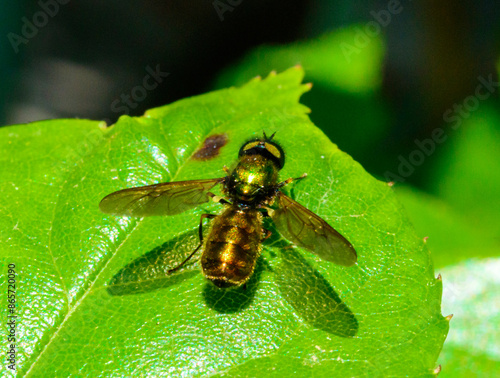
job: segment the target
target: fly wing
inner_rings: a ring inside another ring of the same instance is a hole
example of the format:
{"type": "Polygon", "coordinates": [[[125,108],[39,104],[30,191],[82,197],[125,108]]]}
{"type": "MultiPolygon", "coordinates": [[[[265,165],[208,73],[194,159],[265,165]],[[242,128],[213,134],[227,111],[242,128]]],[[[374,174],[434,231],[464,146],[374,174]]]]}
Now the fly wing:
{"type": "Polygon", "coordinates": [[[357,254],[350,242],[334,229],[324,220],[280,191],[278,200],[279,208],[273,212],[272,218],[279,232],[289,240],[299,246],[309,250],[323,259],[344,266],[352,266],[357,260],[357,254]]]}
{"type": "Polygon", "coordinates": [[[147,186],[137,187],[121,190],[110,194],[102,199],[99,205],[101,211],[108,214],[138,217],[168,215],[172,215],[181,213],[209,201],[208,191],[216,185],[224,180],[223,178],[186,181],[163,183],[147,186]]]}

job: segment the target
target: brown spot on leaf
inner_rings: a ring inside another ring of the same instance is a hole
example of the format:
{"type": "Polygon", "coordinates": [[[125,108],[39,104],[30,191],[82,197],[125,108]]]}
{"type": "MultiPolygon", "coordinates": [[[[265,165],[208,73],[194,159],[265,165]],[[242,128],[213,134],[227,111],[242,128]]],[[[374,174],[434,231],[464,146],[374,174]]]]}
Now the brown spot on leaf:
{"type": "Polygon", "coordinates": [[[217,135],[213,135],[206,138],[204,142],[202,147],[195,152],[192,158],[196,160],[206,160],[214,158],[219,155],[219,150],[226,144],[228,139],[226,134],[219,134],[217,135]]]}

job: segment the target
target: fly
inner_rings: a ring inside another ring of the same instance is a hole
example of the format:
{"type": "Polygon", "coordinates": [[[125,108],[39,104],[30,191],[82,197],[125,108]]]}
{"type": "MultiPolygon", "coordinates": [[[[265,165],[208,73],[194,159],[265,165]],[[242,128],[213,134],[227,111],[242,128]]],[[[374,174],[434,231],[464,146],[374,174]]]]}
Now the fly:
{"type": "Polygon", "coordinates": [[[110,194],[102,199],[99,206],[101,211],[108,214],[137,217],[173,215],[189,210],[212,200],[223,205],[225,209],[218,215],[202,213],[199,226],[200,244],[182,263],[168,272],[172,273],[179,269],[193,257],[200,248],[205,245],[201,257],[201,265],[204,276],[218,287],[225,288],[245,284],[252,275],[262,247],[262,242],[270,236],[271,232],[263,228],[263,217],[270,217],[274,222],[278,231],[286,238],[298,246],[308,250],[325,260],[344,266],[352,266],[357,260],[357,254],[351,243],[320,217],[283,193],[280,189],[291,182],[305,178],[307,174],[280,182],[278,175],[285,162],[285,154],[280,145],[273,140],[274,134],[269,137],[264,133],[263,137],[248,141],[240,148],[236,167],[231,171],[224,166],[226,176],[220,178],[163,183],[121,190],[110,194]],[[203,240],[203,219],[213,219],[212,225],[205,242],[203,240]],[[210,190],[220,183],[224,197],[215,196],[210,190]]]}

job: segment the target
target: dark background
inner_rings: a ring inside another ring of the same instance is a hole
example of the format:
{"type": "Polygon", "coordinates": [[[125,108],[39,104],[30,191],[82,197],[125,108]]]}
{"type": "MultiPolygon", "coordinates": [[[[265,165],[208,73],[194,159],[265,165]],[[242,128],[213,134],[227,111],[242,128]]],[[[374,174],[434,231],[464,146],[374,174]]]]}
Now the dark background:
{"type": "MultiPolygon", "coordinates": [[[[10,0],[3,3],[0,22],[2,38],[0,49],[2,80],[0,86],[0,125],[6,125],[53,118],[85,118],[105,120],[110,124],[125,112],[137,117],[149,108],[166,104],[181,98],[210,91],[220,73],[234,65],[249,51],[262,44],[278,45],[317,37],[324,33],[354,24],[364,25],[374,19],[371,13],[387,8],[390,1],[308,1],[221,0],[217,1],[100,1],[94,0],[72,1],[66,0],[24,1],[10,0]],[[143,80],[149,66],[170,74],[142,100],[125,107],[120,99],[143,80]],[[41,25],[34,31],[26,30],[26,20],[41,25]],[[39,12],[47,13],[46,20],[39,12]]],[[[351,132],[342,125],[329,125],[318,118],[326,118],[330,107],[308,102],[307,93],[303,101],[313,109],[311,117],[339,147],[349,153],[372,173],[382,178],[387,170],[397,171],[398,156],[414,149],[414,138],[427,138],[435,128],[443,126],[443,112],[475,91],[479,76],[497,75],[495,66],[498,53],[500,4],[496,0],[466,1],[419,1],[402,0],[399,5],[405,9],[382,30],[387,45],[382,87],[378,96],[390,110],[391,117],[372,143],[360,149],[356,144],[356,136],[363,133],[362,128],[351,132]]],[[[430,163],[426,163],[405,181],[424,188],[430,163]]]]}

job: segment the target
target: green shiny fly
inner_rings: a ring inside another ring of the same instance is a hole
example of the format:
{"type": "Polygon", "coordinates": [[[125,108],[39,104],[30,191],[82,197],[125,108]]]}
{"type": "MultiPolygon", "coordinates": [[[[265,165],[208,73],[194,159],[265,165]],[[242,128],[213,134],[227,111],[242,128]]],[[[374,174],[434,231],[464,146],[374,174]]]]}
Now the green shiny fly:
{"type": "Polygon", "coordinates": [[[223,288],[244,285],[252,275],[262,247],[262,242],[272,234],[263,227],[263,217],[270,217],[274,222],[279,232],[290,241],[328,261],[345,266],[352,266],[357,260],[357,254],[351,243],[321,218],[283,193],[280,189],[293,181],[305,178],[307,174],[279,182],[279,171],[283,168],[285,161],[284,151],[278,143],[273,140],[274,134],[268,137],[264,133],[263,137],[248,141],[240,148],[238,165],[231,171],[225,167],[226,176],[221,178],[164,183],[121,190],[104,197],[99,206],[102,212],[115,215],[140,217],[178,214],[212,200],[223,205],[224,209],[220,215],[206,214],[201,215],[199,227],[200,244],[181,264],[169,271],[170,274],[181,268],[204,245],[201,261],[203,275],[217,286],[223,288]],[[213,220],[210,231],[205,241],[203,240],[202,225],[205,218],[213,220]],[[217,196],[209,191],[217,184],[222,184],[223,197],[217,196]]]}

